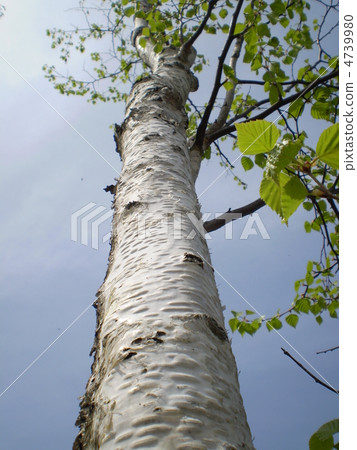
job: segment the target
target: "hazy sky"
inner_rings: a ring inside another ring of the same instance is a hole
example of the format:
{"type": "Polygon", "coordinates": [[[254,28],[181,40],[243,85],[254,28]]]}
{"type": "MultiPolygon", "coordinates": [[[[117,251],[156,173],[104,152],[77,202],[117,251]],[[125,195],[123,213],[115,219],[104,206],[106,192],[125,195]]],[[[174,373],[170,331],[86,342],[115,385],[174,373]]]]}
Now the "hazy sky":
{"type": "MultiPolygon", "coordinates": [[[[123,106],[115,104],[90,105],[84,99],[61,97],[45,79],[41,68],[43,64],[57,62],[44,29],[76,23],[73,11],[64,11],[77,5],[77,0],[54,2],[37,0],[30,2],[6,2],[6,15],[0,19],[0,100],[0,148],[2,156],[0,175],[2,206],[0,315],[1,351],[0,393],[9,388],[0,398],[0,450],[70,450],[77,431],[74,425],[78,412],[78,399],[84,392],[92,360],[89,356],[95,330],[95,313],[90,306],[105,275],[109,246],[102,243],[97,250],[71,240],[71,215],[91,202],[110,211],[112,197],[102,189],[112,183],[121,167],[109,125],[123,120],[123,106]],[[33,365],[17,379],[34,360],[33,365]]],[[[279,334],[262,329],[254,338],[233,334],[232,343],[240,374],[241,389],[256,448],[260,450],[300,450],[308,447],[308,438],[321,424],[338,416],[338,396],[315,383],[281,352],[282,345],[301,361],[290,345],[294,348],[334,386],[338,388],[338,351],[316,356],[317,351],[338,345],[338,322],[327,317],[320,328],[312,317],[304,316],[296,331],[285,325],[279,334]]],[[[210,247],[222,303],[226,306],[226,319],[231,317],[230,310],[253,309],[244,300],[266,316],[289,307],[294,297],[294,281],[304,276],[307,259],[319,259],[321,241],[318,233],[306,235],[302,225],[308,213],[300,211],[290,219],[288,227],[282,225],[276,214],[265,208],[258,213],[271,239],[264,240],[259,233],[244,240],[240,238],[248,218],[233,224],[233,240],[226,240],[222,229],[211,234],[210,247]]],[[[246,192],[236,185],[228,174],[223,175],[200,199],[203,212],[221,212],[244,205],[258,197],[257,171],[245,175],[237,163],[237,173],[250,185],[246,192]]],[[[222,170],[214,158],[210,163],[204,162],[197,186],[198,195],[204,191],[222,170]]],[[[100,225],[100,238],[110,231],[110,219],[100,225]]]]}

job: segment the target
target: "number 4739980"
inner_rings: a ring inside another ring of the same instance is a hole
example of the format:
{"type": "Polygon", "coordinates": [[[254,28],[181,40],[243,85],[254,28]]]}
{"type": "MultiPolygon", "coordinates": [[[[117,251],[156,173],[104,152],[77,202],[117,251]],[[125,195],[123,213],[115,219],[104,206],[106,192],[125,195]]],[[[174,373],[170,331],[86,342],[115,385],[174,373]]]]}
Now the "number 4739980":
{"type": "Polygon", "coordinates": [[[353,43],[353,16],[351,15],[345,15],[344,18],[344,28],[343,32],[344,36],[343,43],[344,41],[344,64],[346,64],[349,68],[353,62],[353,52],[354,48],[353,43]]]}

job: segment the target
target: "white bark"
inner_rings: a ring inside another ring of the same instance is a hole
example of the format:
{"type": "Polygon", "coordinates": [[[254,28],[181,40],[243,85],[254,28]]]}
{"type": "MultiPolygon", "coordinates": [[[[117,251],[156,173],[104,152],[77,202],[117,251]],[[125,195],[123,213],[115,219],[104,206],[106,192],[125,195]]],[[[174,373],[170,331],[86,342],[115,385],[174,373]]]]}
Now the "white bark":
{"type": "Polygon", "coordinates": [[[254,449],[239,389],[235,362],[224,327],[224,320],[205,239],[198,232],[193,239],[187,239],[193,228],[188,213],[200,217],[185,130],[186,118],[184,107],[189,91],[194,89],[195,82],[189,70],[190,61],[179,60],[174,50],[168,49],[153,62],[153,75],[135,84],[128,101],[126,116],[120,136],[123,167],[115,195],[112,245],[107,275],[98,293],[97,307],[98,319],[94,348],[95,358],[77,424],[82,428],[74,445],[75,449],[205,449],[254,449]],[[146,239],[140,227],[144,222],[146,226],[146,239]],[[180,220],[181,239],[177,225],[180,220]]]}

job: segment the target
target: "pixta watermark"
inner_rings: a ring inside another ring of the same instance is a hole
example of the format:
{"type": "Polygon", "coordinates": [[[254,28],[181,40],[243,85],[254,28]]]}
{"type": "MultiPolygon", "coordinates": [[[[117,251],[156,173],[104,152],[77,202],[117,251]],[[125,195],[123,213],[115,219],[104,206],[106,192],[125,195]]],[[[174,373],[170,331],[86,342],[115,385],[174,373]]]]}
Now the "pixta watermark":
{"type": "MultiPolygon", "coordinates": [[[[232,212],[204,212],[200,220],[194,213],[167,213],[159,216],[151,212],[138,212],[130,218],[130,228],[136,239],[143,240],[153,236],[165,237],[169,240],[191,240],[200,235],[208,240],[212,239],[211,233],[207,232],[205,227],[210,220],[217,219],[223,221],[220,232],[224,234],[225,240],[240,239],[245,240],[252,236],[259,236],[265,240],[269,240],[270,236],[259,214],[256,212],[240,220],[240,227],[232,224],[243,216],[232,212]]],[[[110,238],[111,233],[105,233],[113,218],[113,211],[91,202],[76,211],[71,216],[71,240],[98,250],[99,246],[107,242],[110,238]]]]}
{"type": "Polygon", "coordinates": [[[99,248],[99,244],[103,244],[109,240],[111,233],[107,233],[100,237],[100,228],[104,226],[105,223],[111,222],[113,215],[113,210],[108,210],[103,206],[99,206],[92,202],[91,202],[74,212],[71,216],[71,240],[90,247],[97,250],[99,248]]]}

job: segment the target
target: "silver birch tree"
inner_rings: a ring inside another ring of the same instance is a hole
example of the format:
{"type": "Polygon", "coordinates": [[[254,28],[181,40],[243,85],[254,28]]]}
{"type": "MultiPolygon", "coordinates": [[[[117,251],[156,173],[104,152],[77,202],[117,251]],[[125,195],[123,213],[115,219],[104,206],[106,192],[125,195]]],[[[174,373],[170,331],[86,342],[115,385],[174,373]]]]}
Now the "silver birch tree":
{"type": "MultiPolygon", "coordinates": [[[[320,198],[325,198],[337,217],[335,156],[325,155],[323,145],[318,156],[312,149],[308,155],[297,123],[306,103],[316,105],[314,114],[333,123],[336,117],[336,91],[337,63],[322,47],[322,23],[316,29],[319,34],[317,63],[307,65],[297,76],[287,77],[279,62],[284,57],[287,66],[297,62],[301,49],[314,47],[305,12],[309,5],[305,1],[285,2],[278,0],[268,3],[258,0],[244,4],[244,0],[232,1],[155,1],[151,0],[111,2],[104,0],[95,9],[80,2],[89,28],[70,32],[60,30],[48,31],[55,47],[63,44],[61,58],[67,63],[74,37],[79,37],[77,48],[83,54],[88,38],[100,39],[109,35],[119,67],[111,70],[99,52],[93,51],[90,58],[96,63],[96,80],[82,81],[72,75],[61,81],[54,67],[46,67],[47,75],[61,93],[89,95],[92,101],[126,100],[126,109],[124,121],[115,127],[116,148],[122,159],[122,171],[116,185],[112,187],[114,216],[108,269],[95,304],[97,316],[92,373],[81,401],[81,410],[76,424],[81,427],[73,449],[254,449],[239,388],[236,365],[227,334],[204,231],[217,229],[237,216],[231,215],[203,224],[195,190],[195,184],[202,158],[209,158],[212,145],[216,145],[217,151],[230,164],[218,145],[220,139],[230,137],[241,139],[240,150],[245,152],[243,167],[247,170],[254,164],[263,167],[269,163],[264,175],[260,192],[262,198],[233,212],[248,214],[267,204],[286,220],[303,201],[322,216],[320,198]],[[195,43],[206,33],[215,34],[219,31],[226,36],[218,61],[210,96],[203,109],[188,103],[190,93],[198,90],[199,84],[194,72],[199,73],[206,62],[205,56],[196,54],[195,43]],[[121,90],[117,84],[110,84],[106,95],[97,90],[96,81],[109,79],[113,82],[127,81],[136,63],[143,64],[143,74],[133,84],[129,94],[121,90]],[[244,61],[259,75],[259,80],[241,80],[237,72],[237,64],[242,52],[244,61]],[[262,120],[278,110],[281,114],[280,128],[285,131],[284,140],[277,143],[279,133],[275,127],[262,120]],[[263,87],[267,95],[258,101],[241,88],[249,84],[263,87]],[[92,9],[103,11],[108,23],[104,26],[91,23],[89,17],[92,9]],[[270,29],[277,24],[288,30],[285,49],[270,29]],[[271,137],[261,139],[253,128],[238,128],[238,122],[245,126],[252,123],[271,137]],[[128,25],[128,18],[134,25],[131,31],[131,48],[121,33],[128,25]],[[320,85],[325,87],[324,109],[321,104],[320,85]],[[317,178],[322,166],[325,171],[322,181],[317,178]],[[296,16],[298,29],[291,33],[296,16]],[[277,187],[271,199],[273,181],[277,187]],[[291,110],[280,111],[287,104],[291,110]]],[[[252,321],[240,321],[236,316],[231,323],[231,329],[253,334],[261,325],[262,318],[252,321]]],[[[280,327],[278,317],[268,322],[268,328],[280,327]]],[[[325,227],[322,231],[330,237],[331,232],[325,227]]],[[[336,253],[336,249],[330,239],[331,251],[336,253]]],[[[332,8],[325,10],[325,19],[332,8]]],[[[291,320],[293,307],[288,312],[291,320]]],[[[327,309],[330,302],[320,308],[327,309]]]]}
{"type": "Polygon", "coordinates": [[[123,160],[122,172],[115,192],[113,231],[109,267],[96,304],[98,317],[92,374],[82,401],[78,424],[81,428],[75,447],[88,449],[141,448],[185,449],[253,448],[249,429],[239,390],[236,367],[225,329],[223,316],[206,242],[202,234],[194,231],[190,215],[200,219],[200,211],[195,191],[196,159],[191,160],[186,132],[187,120],[185,106],[189,92],[197,89],[197,80],[189,70],[195,59],[195,51],[191,46],[181,49],[167,48],[157,54],[149,41],[144,49],[139,45],[140,27],[147,25],[139,18],[133,33],[133,43],[152,74],[135,84],[128,98],[124,123],[117,131],[118,146],[123,160]],[[171,227],[170,218],[179,222],[178,230],[171,227]]]}

